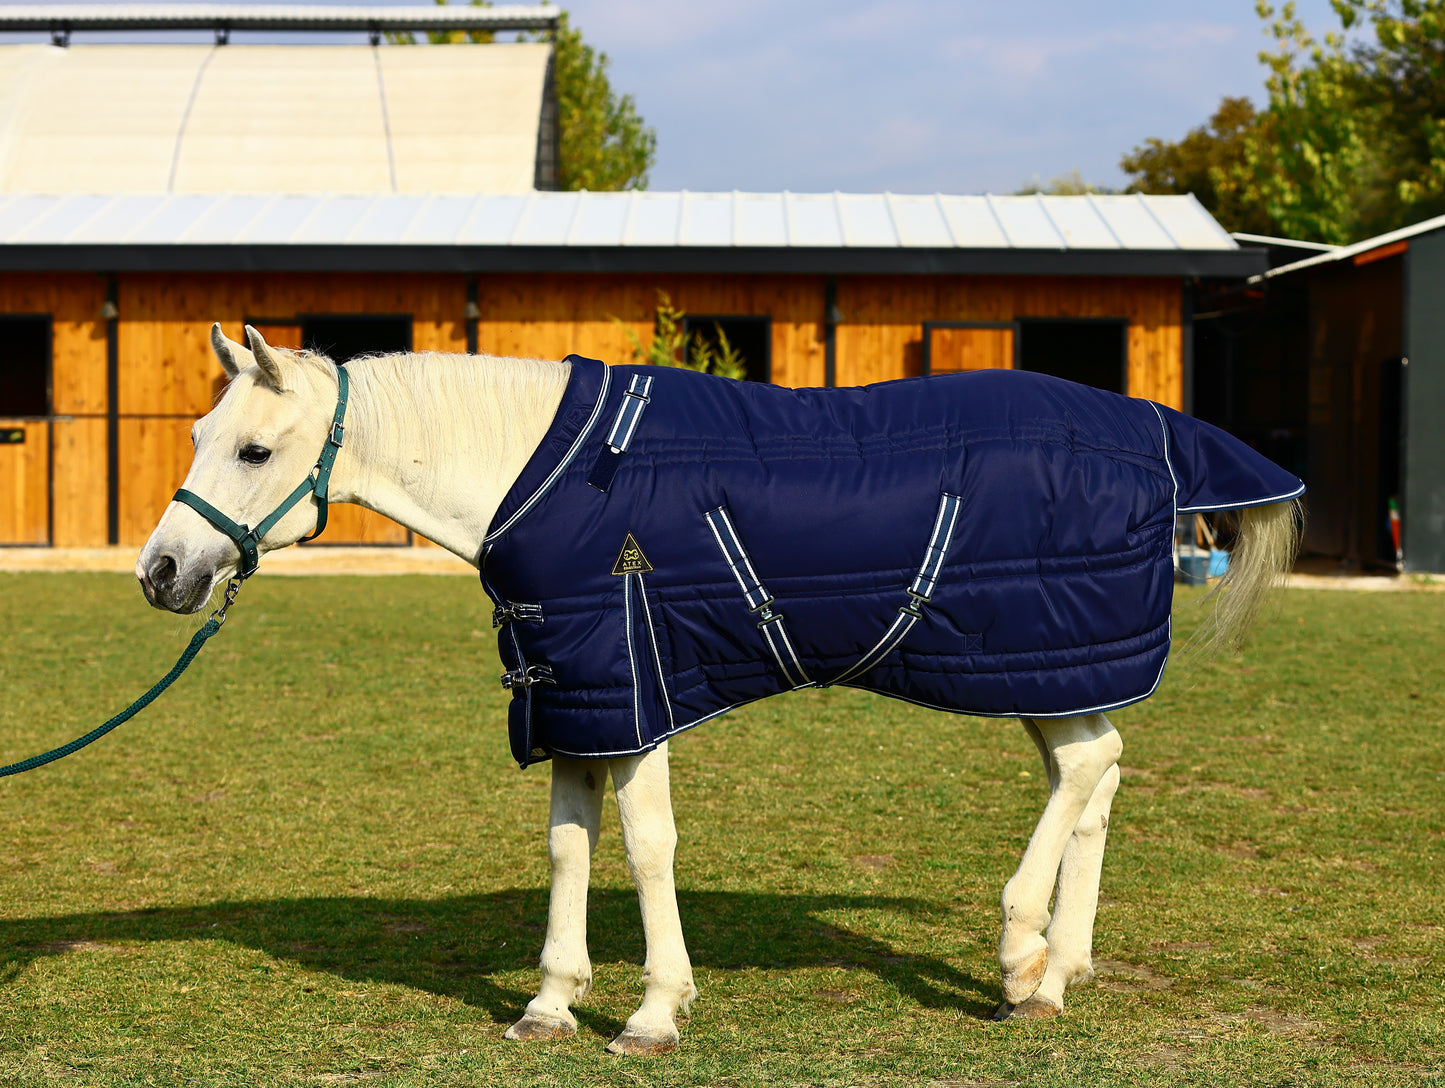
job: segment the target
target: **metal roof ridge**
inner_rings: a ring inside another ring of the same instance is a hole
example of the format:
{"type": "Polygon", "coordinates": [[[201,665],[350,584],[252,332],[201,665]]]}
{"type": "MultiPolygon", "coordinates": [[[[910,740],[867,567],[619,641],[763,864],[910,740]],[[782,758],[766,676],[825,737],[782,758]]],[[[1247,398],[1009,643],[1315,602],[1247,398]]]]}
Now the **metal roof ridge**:
{"type": "Polygon", "coordinates": [[[894,235],[895,245],[900,247],[904,245],[903,235],[898,223],[894,202],[894,195],[889,190],[885,190],[882,195],[885,208],[887,212],[890,225],[894,235]]]}
{"type": "Polygon", "coordinates": [[[1042,193],[1034,193],[1034,198],[1045,219],[1054,231],[1059,240],[1059,249],[1068,250],[1072,248],[1062,230],[1049,212],[1042,193]]]}
{"type": "Polygon", "coordinates": [[[1149,202],[1144,199],[1144,194],[1133,194],[1142,206],[1147,214],[1163,232],[1173,245],[1174,249],[1179,250],[1183,248],[1177,239],[1154,211],[1149,202]]]}
{"type": "Polygon", "coordinates": [[[953,248],[963,248],[959,238],[954,232],[945,208],[942,203],[944,194],[936,192],[932,196],[936,209],[942,221],[953,248]]]}
{"type": "MultiPolygon", "coordinates": [[[[1094,193],[1086,193],[1084,195],[1088,201],[1090,207],[1104,225],[1107,231],[1114,239],[1120,249],[1128,249],[1122,239],[1104,214],[1098,203],[1094,199],[1094,193]]],[[[1165,233],[1173,240],[1172,235],[1166,229],[1165,233]]],[[[1176,248],[1180,248],[1176,241],[1176,248]]]]}
{"type": "Polygon", "coordinates": [[[576,245],[575,237],[584,218],[583,211],[590,201],[591,192],[585,191],[578,191],[574,199],[575,206],[572,216],[567,225],[562,244],[568,246],[576,245]]]}
{"type": "MultiPolygon", "coordinates": [[[[160,197],[159,201],[149,214],[143,216],[131,225],[130,229],[121,237],[122,244],[127,242],[144,228],[150,222],[158,217],[171,204],[174,194],[167,193],[163,194],[152,194],[160,197]]],[[[146,194],[136,194],[143,198],[146,194]]]]}
{"type": "MultiPolygon", "coordinates": [[[[94,194],[103,200],[91,213],[76,224],[61,238],[62,244],[70,244],[75,236],[125,198],[126,194],[108,195],[94,194]]],[[[24,228],[28,230],[61,211],[71,200],[82,199],[88,194],[62,194],[55,206],[44,212],[24,228]]]]}
{"type": "Polygon", "coordinates": [[[417,225],[437,198],[437,194],[431,191],[421,194],[415,194],[421,197],[414,213],[404,228],[398,236],[398,242],[404,244],[411,242],[411,237],[417,225]]]}
{"type": "Polygon", "coordinates": [[[1007,243],[1007,248],[1012,249],[1019,248],[1014,245],[1014,241],[1002,219],[994,202],[994,195],[986,192],[983,196],[986,206],[993,217],[996,225],[1007,243]]]}

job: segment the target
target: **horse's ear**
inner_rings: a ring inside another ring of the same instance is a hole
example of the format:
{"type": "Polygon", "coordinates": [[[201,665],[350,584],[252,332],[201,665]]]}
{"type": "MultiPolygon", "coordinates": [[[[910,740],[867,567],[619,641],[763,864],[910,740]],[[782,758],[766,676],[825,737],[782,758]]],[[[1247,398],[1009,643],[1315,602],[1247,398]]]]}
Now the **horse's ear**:
{"type": "Polygon", "coordinates": [[[265,382],[278,392],[285,392],[286,384],[283,373],[283,364],[268,346],[259,332],[252,326],[246,324],[245,329],[251,352],[265,382]]]}
{"type": "Polygon", "coordinates": [[[255,364],[255,358],[250,350],[226,337],[222,331],[221,326],[218,322],[213,324],[211,332],[211,345],[223,369],[229,378],[235,378],[242,369],[255,364]]]}

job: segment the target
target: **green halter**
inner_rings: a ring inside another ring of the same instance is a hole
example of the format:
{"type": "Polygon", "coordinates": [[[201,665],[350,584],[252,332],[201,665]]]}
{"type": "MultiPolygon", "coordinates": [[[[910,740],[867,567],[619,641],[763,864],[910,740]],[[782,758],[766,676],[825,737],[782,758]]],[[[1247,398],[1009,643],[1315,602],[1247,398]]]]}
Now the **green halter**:
{"type": "Polygon", "coordinates": [[[177,490],[173,499],[191,508],[236,544],[240,553],[239,577],[242,581],[254,574],[259,564],[258,543],[295,505],[308,495],[314,493],[318,506],[317,524],[314,532],[302,538],[302,542],[313,540],[321,534],[327,524],[329,479],[335,459],[344,439],[344,418],[348,399],[349,381],[345,368],[339,365],[337,369],[338,399],[330,429],[318,461],[311,472],[270,515],[254,528],[238,524],[204,499],[183,488],[177,490]]]}

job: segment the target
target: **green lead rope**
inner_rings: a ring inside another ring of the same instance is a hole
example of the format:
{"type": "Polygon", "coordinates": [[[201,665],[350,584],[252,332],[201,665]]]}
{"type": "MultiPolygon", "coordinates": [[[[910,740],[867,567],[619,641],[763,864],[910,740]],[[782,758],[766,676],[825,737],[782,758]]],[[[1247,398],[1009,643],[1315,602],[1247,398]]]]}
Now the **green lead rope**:
{"type": "Polygon", "coordinates": [[[36,756],[0,768],[0,778],[32,770],[69,755],[87,746],[136,715],[162,694],[185,671],[207,640],[219,631],[225,619],[226,610],[234,600],[240,586],[239,580],[233,580],[227,588],[225,602],[194,635],[172,669],[145,693],[119,714],[90,732],[62,746],[36,756]]]}

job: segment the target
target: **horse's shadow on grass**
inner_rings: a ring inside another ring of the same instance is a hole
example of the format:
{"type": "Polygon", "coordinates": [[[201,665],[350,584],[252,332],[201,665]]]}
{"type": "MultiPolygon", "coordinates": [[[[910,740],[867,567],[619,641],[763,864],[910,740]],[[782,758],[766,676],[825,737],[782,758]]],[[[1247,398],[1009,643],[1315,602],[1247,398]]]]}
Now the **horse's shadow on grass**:
{"type": "MultiPolygon", "coordinates": [[[[0,921],[0,979],[9,980],[35,959],[101,943],[221,939],[346,979],[397,984],[464,1001],[504,1024],[517,1018],[531,995],[498,980],[498,974],[535,968],[542,940],[547,898],[543,889],[516,889],[438,899],[393,899],[356,896],[219,902],[199,906],[0,921]]],[[[693,964],[716,969],[836,967],[867,971],[927,1007],[957,1008],[984,1017],[998,1001],[997,988],[932,957],[897,949],[880,939],[840,927],[824,919],[827,912],[864,910],[898,914],[928,910],[928,905],[912,899],[861,895],[790,895],[685,891],[678,896],[693,964]]],[[[630,889],[598,888],[590,894],[588,917],[590,954],[594,963],[642,962],[643,948],[636,896],[630,889]]],[[[616,1033],[623,1026],[582,1006],[578,1019],[603,1034],[616,1033]]]]}

